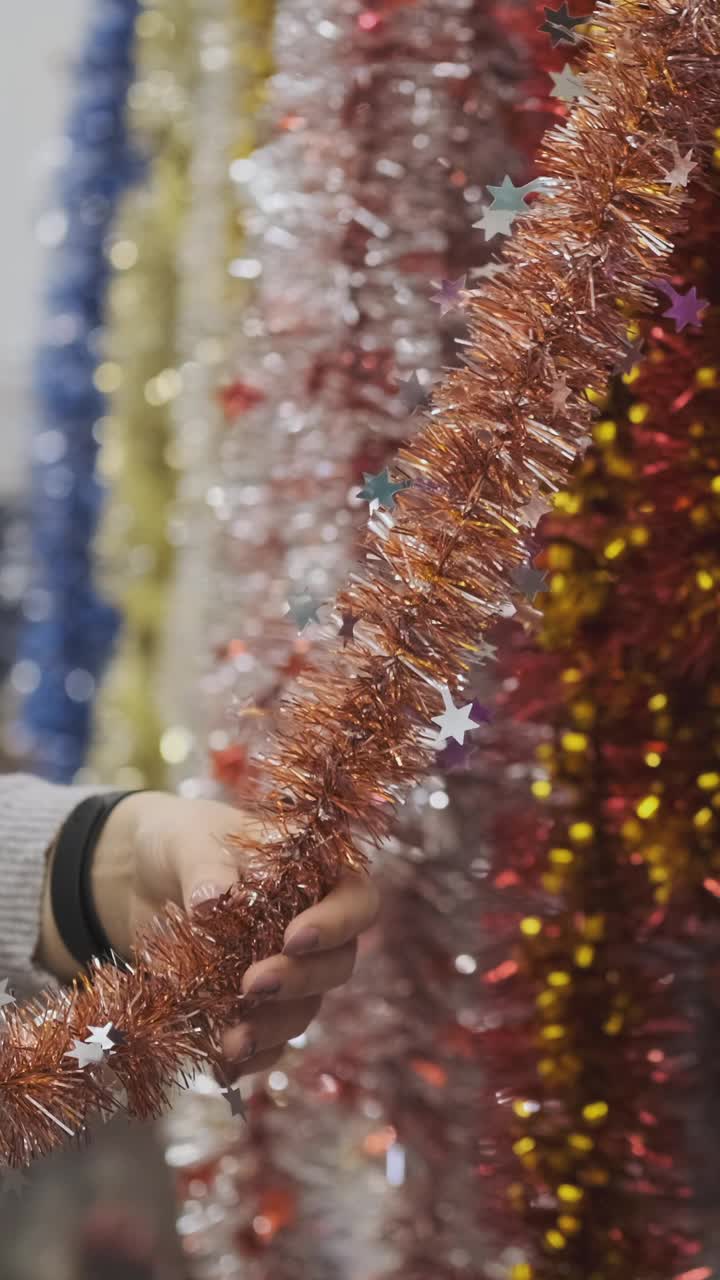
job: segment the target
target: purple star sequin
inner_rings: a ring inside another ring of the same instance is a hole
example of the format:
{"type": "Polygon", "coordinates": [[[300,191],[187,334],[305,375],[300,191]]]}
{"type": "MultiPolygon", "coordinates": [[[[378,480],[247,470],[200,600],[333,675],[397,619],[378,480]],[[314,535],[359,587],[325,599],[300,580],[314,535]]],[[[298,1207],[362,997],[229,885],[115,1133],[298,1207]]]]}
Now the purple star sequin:
{"type": "Polygon", "coordinates": [[[698,297],[697,290],[693,285],[684,295],[675,289],[668,280],[657,280],[656,287],[664,292],[671,301],[671,306],[663,313],[664,317],[674,320],[677,332],[681,332],[688,326],[700,327],[702,323],[702,314],[709,304],[708,300],[698,297]]]}

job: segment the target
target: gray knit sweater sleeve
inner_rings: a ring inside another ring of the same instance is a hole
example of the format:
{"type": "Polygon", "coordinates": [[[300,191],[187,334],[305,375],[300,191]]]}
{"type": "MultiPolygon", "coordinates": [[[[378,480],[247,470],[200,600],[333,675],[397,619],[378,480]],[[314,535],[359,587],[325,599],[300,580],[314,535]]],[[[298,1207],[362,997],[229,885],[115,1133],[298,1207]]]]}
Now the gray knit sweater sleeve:
{"type": "Polygon", "coordinates": [[[46,868],[46,854],[54,838],[71,810],[87,796],[102,791],[102,787],[78,787],[54,785],[28,775],[12,774],[0,777],[0,980],[9,977],[11,986],[21,997],[49,982],[51,978],[34,964],[34,955],[38,944],[41,904],[46,868]]]}

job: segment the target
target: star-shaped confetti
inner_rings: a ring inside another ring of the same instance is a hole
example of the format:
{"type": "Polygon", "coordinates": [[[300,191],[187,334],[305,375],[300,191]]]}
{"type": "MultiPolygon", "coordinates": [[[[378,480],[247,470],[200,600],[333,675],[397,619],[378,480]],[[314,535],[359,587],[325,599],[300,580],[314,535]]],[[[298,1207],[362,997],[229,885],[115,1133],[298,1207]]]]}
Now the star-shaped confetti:
{"type": "Polygon", "coordinates": [[[560,377],[556,378],[552,385],[549,399],[554,415],[562,413],[566,406],[568,399],[573,395],[573,390],[568,385],[565,374],[562,374],[560,377]]]}
{"type": "Polygon", "coordinates": [[[64,1056],[75,1057],[77,1061],[77,1066],[82,1069],[89,1065],[98,1063],[104,1061],[104,1052],[100,1045],[96,1043],[90,1043],[75,1038],[73,1042],[73,1049],[67,1052],[64,1056]]]}
{"type": "Polygon", "coordinates": [[[534,528],[542,517],[551,510],[551,505],[541,494],[535,493],[519,510],[518,514],[520,519],[520,523],[527,527],[534,528]]]}
{"type": "Polygon", "coordinates": [[[16,1004],[15,998],[11,991],[8,990],[9,979],[5,978],[0,983],[0,1009],[6,1007],[10,1007],[16,1004]]]}
{"type": "Polygon", "coordinates": [[[642,338],[636,338],[635,340],[626,344],[623,355],[618,359],[613,368],[613,374],[618,375],[629,374],[638,363],[642,354],[644,344],[642,338]]]}
{"type": "Polygon", "coordinates": [[[700,327],[702,323],[702,314],[709,304],[708,300],[698,297],[697,290],[693,285],[684,295],[676,290],[669,281],[660,280],[656,282],[657,287],[666,293],[671,302],[671,306],[663,313],[664,317],[674,320],[677,332],[681,332],[688,326],[700,327]]]}
{"type": "Polygon", "coordinates": [[[516,569],[512,575],[513,579],[521,592],[525,595],[528,600],[532,603],[539,592],[545,588],[547,580],[544,572],[537,570],[533,565],[526,565],[516,569]]]}
{"type": "Polygon", "coordinates": [[[391,482],[387,468],[374,476],[363,472],[364,487],[358,492],[358,497],[367,500],[371,505],[371,511],[377,506],[390,510],[394,507],[396,494],[409,487],[410,481],[391,482]]]}
{"type": "Polygon", "coordinates": [[[664,171],[662,180],[669,183],[671,192],[687,187],[691,172],[699,166],[692,160],[693,150],[691,149],[682,157],[677,142],[673,140],[672,144],[673,167],[664,171]]]}
{"type": "Polygon", "coordinates": [[[288,611],[296,624],[298,631],[302,632],[310,622],[319,622],[318,611],[322,602],[313,597],[309,592],[302,592],[289,597],[288,604],[288,611]]]}
{"type": "Polygon", "coordinates": [[[478,698],[474,698],[471,704],[470,718],[476,725],[480,725],[489,723],[491,719],[491,714],[488,708],[482,704],[478,698]]]}
{"type": "Polygon", "coordinates": [[[104,1027],[99,1027],[91,1026],[88,1028],[91,1033],[86,1039],[84,1043],[99,1046],[103,1052],[111,1052],[126,1039],[125,1033],[117,1029],[112,1022],[108,1022],[104,1027]]]}
{"type": "Polygon", "coordinates": [[[339,637],[343,639],[343,648],[349,642],[354,640],[354,627],[360,620],[360,615],[356,615],[350,610],[342,612],[342,623],[338,633],[339,637]]]}
{"type": "Polygon", "coordinates": [[[428,403],[430,388],[425,385],[420,380],[416,371],[408,379],[398,381],[398,395],[402,402],[410,413],[414,413],[418,408],[424,406],[428,403]]]}
{"type": "Polygon", "coordinates": [[[482,638],[478,644],[476,650],[477,657],[481,661],[494,661],[497,656],[497,647],[491,644],[482,638]]]}
{"type": "Polygon", "coordinates": [[[465,734],[478,727],[470,714],[475,704],[471,702],[456,708],[449,689],[446,685],[441,691],[445,709],[442,715],[432,717],[433,722],[440,727],[436,741],[437,746],[444,746],[448,737],[462,746],[464,742],[465,734]]]}
{"type": "Polygon", "coordinates": [[[586,22],[589,15],[582,15],[574,18],[569,12],[567,2],[563,0],[562,4],[556,9],[544,7],[545,21],[538,29],[549,34],[552,45],[556,46],[563,42],[574,43],[578,40],[573,28],[586,22]]]}
{"type": "Polygon", "coordinates": [[[592,96],[583,78],[574,73],[570,66],[566,65],[561,72],[549,72],[554,86],[549,96],[570,102],[579,98],[591,98],[592,96]]]}
{"type": "Polygon", "coordinates": [[[529,211],[526,200],[529,195],[543,187],[544,179],[536,179],[522,186],[515,186],[507,174],[499,186],[488,185],[487,191],[493,196],[492,204],[484,211],[480,220],[472,226],[484,231],[488,241],[498,234],[509,234],[512,229],[515,217],[529,211]]]}
{"type": "Polygon", "coordinates": [[[222,1095],[228,1103],[233,1117],[240,1116],[244,1121],[246,1117],[246,1109],[240,1089],[237,1085],[232,1085],[222,1090],[222,1095]]]}
{"type": "Polygon", "coordinates": [[[4,1200],[8,1196],[20,1197],[28,1185],[29,1181],[28,1177],[22,1170],[14,1168],[6,1167],[0,1173],[0,1200],[4,1200]]]}
{"type": "Polygon", "coordinates": [[[431,301],[439,305],[441,317],[455,309],[462,308],[464,300],[462,295],[465,291],[467,276],[464,274],[455,280],[443,279],[438,287],[438,291],[431,296],[431,301]]]}

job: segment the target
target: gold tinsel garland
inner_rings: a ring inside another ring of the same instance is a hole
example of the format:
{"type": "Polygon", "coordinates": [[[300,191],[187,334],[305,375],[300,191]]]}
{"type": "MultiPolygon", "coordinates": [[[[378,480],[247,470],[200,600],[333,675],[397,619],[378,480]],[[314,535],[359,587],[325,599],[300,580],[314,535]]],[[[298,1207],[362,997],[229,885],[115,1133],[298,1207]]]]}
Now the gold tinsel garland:
{"type": "Polygon", "coordinates": [[[129,99],[129,124],[148,154],[147,180],[126,197],[108,251],[115,272],[110,291],[105,361],[97,375],[109,395],[109,415],[104,423],[99,466],[110,495],[98,542],[98,556],[107,592],[122,613],[122,628],[116,652],[96,709],[93,768],[103,780],[126,786],[162,784],[156,750],[161,724],[154,694],[155,667],[173,561],[173,549],[167,537],[167,519],[177,482],[171,451],[171,414],[181,377],[177,364],[176,339],[179,296],[178,254],[188,203],[188,169],[191,151],[191,105],[194,69],[193,16],[190,0],[157,0],[140,14],[136,28],[138,74],[129,99]]]}
{"type": "Polygon", "coordinates": [[[566,125],[551,132],[542,152],[545,191],[505,251],[506,270],[469,301],[470,332],[466,367],[446,378],[430,420],[401,458],[403,474],[415,482],[400,497],[396,522],[379,515],[370,526],[366,571],[339,600],[339,609],[360,619],[355,640],[308,685],[306,698],[289,707],[276,754],[263,765],[274,786],[263,805],[269,832],[258,853],[239,838],[233,842],[247,859],[237,890],[191,919],[171,911],[139,940],[131,970],[100,967],[70,995],[11,1012],[0,1052],[0,1089],[5,1117],[0,1142],[6,1160],[24,1162],[82,1129],[89,1114],[112,1111],[117,1103],[106,1073],[125,1088],[131,1114],[155,1113],[184,1063],[213,1057],[215,1025],[236,1012],[242,975],[254,957],[276,949],[287,921],[328,887],[342,866],[362,864],[357,838],[381,839],[399,796],[427,765],[432,753],[431,717],[441,708],[441,689],[458,689],[486,626],[510,603],[510,575],[527,557],[521,510],[541,486],[556,489],[588,432],[592,411],[584,388],[602,389],[625,348],[625,322],[615,299],[643,312],[655,301],[648,284],[665,270],[675,235],[683,224],[685,195],[663,183],[669,143],[691,146],[707,136],[720,108],[720,18],[713,0],[629,0],[599,6],[578,103],[566,125]],[[102,1066],[80,1068],[67,1054],[74,1040],[109,1022],[122,1034],[102,1066]],[[559,380],[571,390],[564,408],[556,409],[559,380]]]}

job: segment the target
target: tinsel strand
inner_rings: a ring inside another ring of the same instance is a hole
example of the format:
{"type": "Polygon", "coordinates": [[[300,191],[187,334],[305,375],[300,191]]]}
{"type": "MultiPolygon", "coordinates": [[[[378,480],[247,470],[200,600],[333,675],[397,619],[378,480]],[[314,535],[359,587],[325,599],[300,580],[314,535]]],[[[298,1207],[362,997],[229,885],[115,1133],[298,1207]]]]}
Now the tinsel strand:
{"type": "Polygon", "coordinates": [[[666,269],[673,240],[683,224],[685,196],[661,183],[668,142],[690,147],[707,138],[720,106],[720,19],[710,3],[632,2],[600,6],[584,73],[589,94],[545,144],[542,162],[548,186],[506,250],[508,269],[471,300],[467,367],[444,380],[431,420],[401,456],[402,472],[415,482],[400,498],[397,524],[379,517],[369,532],[368,560],[373,577],[359,577],[339,603],[362,618],[359,642],[348,646],[342,666],[327,672],[289,712],[276,756],[265,763],[276,784],[263,806],[275,827],[259,851],[233,840],[249,861],[237,891],[193,920],[171,911],[140,940],[131,972],[98,968],[92,984],[77,986],[68,1002],[52,997],[38,1026],[39,1006],[10,1012],[0,1051],[0,1078],[5,1118],[1,1140],[3,1156],[18,1164],[59,1143],[62,1123],[77,1132],[90,1112],[112,1110],[115,1100],[100,1071],[68,1065],[70,1035],[110,1021],[125,1035],[112,1054],[114,1077],[126,1088],[130,1111],[146,1116],[162,1105],[166,1087],[188,1057],[196,1061],[210,1052],[213,1026],[237,1010],[236,990],[251,958],[278,944],[284,923],[331,884],[340,866],[364,864],[353,829],[375,842],[384,836],[397,795],[426,767],[431,749],[426,725],[440,706],[439,687],[458,687],[484,628],[510,600],[509,575],[525,558],[526,539],[514,517],[539,483],[556,489],[588,431],[591,409],[582,389],[602,389],[625,348],[624,322],[615,298],[643,313],[654,300],[648,284],[666,269]],[[554,422],[550,391],[558,368],[575,394],[554,422]]]}

